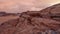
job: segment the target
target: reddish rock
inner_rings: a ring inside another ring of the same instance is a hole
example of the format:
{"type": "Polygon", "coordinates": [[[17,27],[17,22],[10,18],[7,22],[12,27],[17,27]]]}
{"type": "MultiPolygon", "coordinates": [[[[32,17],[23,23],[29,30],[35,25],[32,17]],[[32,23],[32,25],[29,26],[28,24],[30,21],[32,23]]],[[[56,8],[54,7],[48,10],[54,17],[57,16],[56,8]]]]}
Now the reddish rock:
{"type": "Polygon", "coordinates": [[[29,11],[21,13],[18,19],[16,19],[10,20],[6,22],[1,24],[0,27],[0,34],[60,34],[60,10],[59,6],[60,8],[60,4],[55,4],[57,5],[54,5],[45,9],[44,9],[40,11],[29,11]],[[57,20],[57,18],[58,18],[58,19],[57,20]]]}

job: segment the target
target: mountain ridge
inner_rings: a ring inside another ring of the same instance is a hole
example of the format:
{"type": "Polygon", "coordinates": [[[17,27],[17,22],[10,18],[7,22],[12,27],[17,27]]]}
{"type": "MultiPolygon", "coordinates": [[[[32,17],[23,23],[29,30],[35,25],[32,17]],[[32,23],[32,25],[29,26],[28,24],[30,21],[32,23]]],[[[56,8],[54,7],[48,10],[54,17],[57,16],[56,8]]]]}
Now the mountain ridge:
{"type": "MultiPolygon", "coordinates": [[[[60,7],[59,9],[60,5],[60,4],[56,4],[56,5],[51,6],[52,8],[49,7],[44,9],[40,11],[29,11],[21,13],[19,13],[17,14],[18,18],[9,20],[10,21],[6,21],[0,25],[0,34],[47,34],[45,33],[50,34],[60,34],[60,18],[59,20],[60,16],[60,7]],[[59,14],[58,15],[58,13],[59,13],[59,14]],[[58,19],[57,20],[57,18],[58,18],[58,19]]],[[[14,16],[16,16],[15,14],[14,16]]],[[[11,13],[11,15],[12,15],[12,14],[11,13]]],[[[4,17],[4,16],[3,15],[3,17],[4,17]]],[[[7,16],[7,18],[8,18],[8,17],[7,16]]]]}

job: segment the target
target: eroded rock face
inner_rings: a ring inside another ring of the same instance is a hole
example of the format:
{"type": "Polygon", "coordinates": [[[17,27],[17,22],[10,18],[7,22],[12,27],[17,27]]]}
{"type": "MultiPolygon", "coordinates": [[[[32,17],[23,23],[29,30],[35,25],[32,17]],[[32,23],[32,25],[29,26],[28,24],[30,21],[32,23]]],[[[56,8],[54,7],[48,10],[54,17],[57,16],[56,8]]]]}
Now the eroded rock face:
{"type": "Polygon", "coordinates": [[[60,34],[60,12],[59,14],[60,10],[58,12],[55,10],[58,9],[56,10],[60,9],[60,8],[57,7],[60,7],[60,4],[58,4],[53,6],[52,6],[40,11],[32,11],[24,12],[19,15],[19,18],[7,21],[7,22],[1,24],[0,27],[0,34],[60,34]],[[53,11],[54,9],[55,11],[56,12],[53,11]]]}

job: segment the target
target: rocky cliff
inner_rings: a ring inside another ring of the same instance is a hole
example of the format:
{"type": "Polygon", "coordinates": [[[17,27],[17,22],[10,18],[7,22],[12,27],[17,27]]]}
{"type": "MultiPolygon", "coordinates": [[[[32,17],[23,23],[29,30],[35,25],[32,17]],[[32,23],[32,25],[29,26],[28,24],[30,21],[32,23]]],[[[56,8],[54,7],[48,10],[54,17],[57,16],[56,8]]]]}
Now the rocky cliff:
{"type": "Polygon", "coordinates": [[[40,11],[29,11],[21,13],[19,13],[21,14],[17,16],[20,16],[16,19],[13,19],[6,21],[0,25],[0,34],[60,34],[60,4],[55,4],[57,5],[54,5],[45,9],[44,9],[40,11]]]}

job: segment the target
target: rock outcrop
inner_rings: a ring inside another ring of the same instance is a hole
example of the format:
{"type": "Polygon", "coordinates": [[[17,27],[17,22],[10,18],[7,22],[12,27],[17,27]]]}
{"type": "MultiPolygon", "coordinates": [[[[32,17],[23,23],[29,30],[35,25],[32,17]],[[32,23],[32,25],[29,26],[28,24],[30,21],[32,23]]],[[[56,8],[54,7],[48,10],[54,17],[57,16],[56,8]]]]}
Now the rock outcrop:
{"type": "Polygon", "coordinates": [[[18,14],[19,18],[7,21],[6,22],[1,24],[0,27],[0,34],[60,34],[60,4],[55,4],[57,5],[54,5],[45,9],[44,9],[40,11],[30,11],[24,12],[19,15],[18,14]]]}

